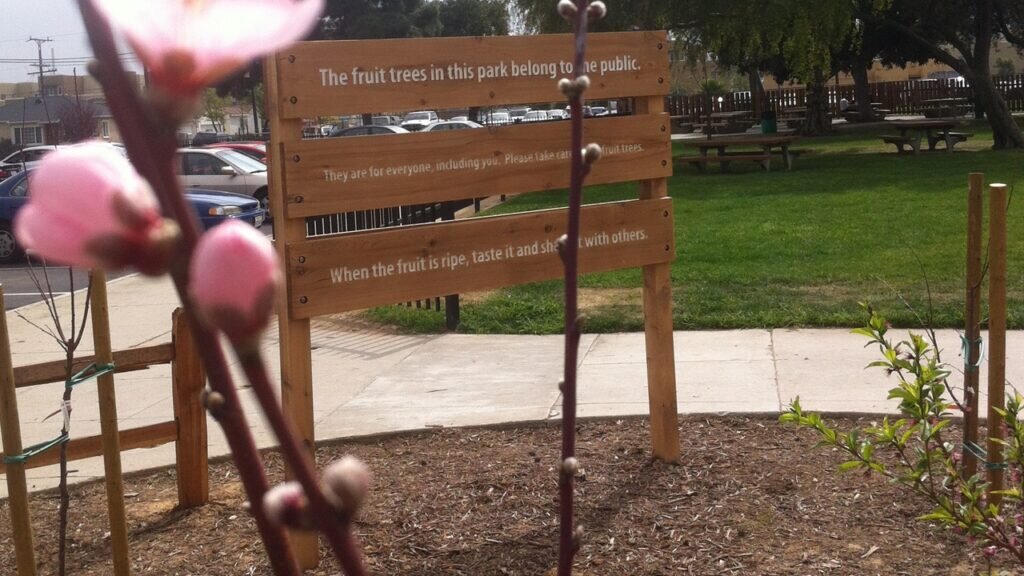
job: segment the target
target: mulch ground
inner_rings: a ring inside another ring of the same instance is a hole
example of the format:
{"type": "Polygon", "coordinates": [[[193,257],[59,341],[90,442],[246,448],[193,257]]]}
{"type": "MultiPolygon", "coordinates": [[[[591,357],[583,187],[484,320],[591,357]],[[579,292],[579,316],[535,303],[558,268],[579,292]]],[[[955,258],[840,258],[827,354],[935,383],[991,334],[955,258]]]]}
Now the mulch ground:
{"type": "MultiPolygon", "coordinates": [[[[883,481],[835,471],[841,455],[816,446],[817,439],[808,431],[785,427],[768,417],[709,416],[684,418],[680,424],[685,456],[681,465],[667,465],[650,460],[646,422],[640,419],[589,421],[580,424],[579,456],[582,467],[577,507],[586,532],[575,573],[581,575],[972,575],[989,573],[981,552],[950,533],[914,519],[929,510],[928,504],[883,481]]],[[[558,427],[548,425],[504,429],[449,429],[325,446],[317,454],[321,465],[349,452],[365,460],[377,474],[372,495],[357,526],[374,575],[545,575],[556,559],[558,427]]],[[[234,467],[222,462],[211,467],[211,504],[198,509],[177,511],[173,469],[125,479],[133,574],[187,576],[268,574],[234,467]]],[[[107,575],[111,573],[103,484],[74,487],[70,523],[69,575],[107,575]]],[[[40,574],[55,574],[57,500],[52,492],[33,496],[33,518],[40,574]]],[[[14,551],[7,502],[0,504],[0,575],[14,574],[14,551]]],[[[267,466],[272,479],[281,479],[281,465],[275,453],[268,453],[267,466]]],[[[316,575],[338,574],[333,562],[325,560],[316,575]]],[[[1007,563],[1002,569],[1016,575],[1017,569],[1007,563]]]]}

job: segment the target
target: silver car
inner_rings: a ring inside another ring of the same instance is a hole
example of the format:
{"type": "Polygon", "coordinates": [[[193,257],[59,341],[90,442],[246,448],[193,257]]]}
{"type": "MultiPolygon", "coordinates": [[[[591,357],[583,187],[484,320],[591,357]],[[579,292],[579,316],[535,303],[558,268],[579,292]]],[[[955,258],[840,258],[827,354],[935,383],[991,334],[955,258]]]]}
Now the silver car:
{"type": "Polygon", "coordinates": [[[242,153],[229,149],[209,149],[188,148],[179,150],[176,156],[175,168],[183,188],[198,188],[239,193],[251,196],[259,200],[263,208],[268,208],[268,178],[266,165],[242,153]]]}

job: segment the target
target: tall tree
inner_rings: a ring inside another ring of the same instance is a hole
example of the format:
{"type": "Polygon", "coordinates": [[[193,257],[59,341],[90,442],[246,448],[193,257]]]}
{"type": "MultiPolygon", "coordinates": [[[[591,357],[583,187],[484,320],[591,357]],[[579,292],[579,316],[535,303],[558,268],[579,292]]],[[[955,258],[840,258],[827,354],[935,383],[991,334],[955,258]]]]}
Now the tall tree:
{"type": "MultiPolygon", "coordinates": [[[[671,30],[680,28],[685,2],[681,0],[616,0],[608,3],[608,13],[604,19],[591,23],[592,31],[660,30],[665,29],[671,30]]],[[[518,13],[530,33],[546,33],[569,32],[569,23],[557,13],[555,0],[514,0],[514,8],[518,13]]]]}
{"type": "Polygon", "coordinates": [[[810,133],[820,133],[830,130],[825,82],[836,71],[838,57],[854,31],[853,6],[849,0],[820,0],[812,4],[802,0],[776,0],[767,5],[759,0],[690,0],[682,20],[688,38],[696,38],[715,54],[721,64],[735,66],[744,71],[765,70],[772,72],[779,80],[794,79],[804,82],[807,87],[807,119],[804,130],[810,133]]]}
{"type": "Polygon", "coordinates": [[[441,35],[446,36],[492,36],[507,35],[509,31],[509,15],[507,3],[503,0],[442,0],[439,4],[439,18],[441,26],[441,35]]]}
{"type": "Polygon", "coordinates": [[[1002,95],[993,82],[990,65],[992,43],[1001,34],[1013,40],[1023,40],[1014,33],[1024,29],[1024,9],[1017,0],[877,0],[875,10],[863,17],[872,19],[881,26],[886,26],[914,42],[932,58],[949,66],[965,78],[974,90],[976,103],[984,112],[992,129],[995,148],[1024,148],[1024,134],[1014,120],[1002,95]]]}

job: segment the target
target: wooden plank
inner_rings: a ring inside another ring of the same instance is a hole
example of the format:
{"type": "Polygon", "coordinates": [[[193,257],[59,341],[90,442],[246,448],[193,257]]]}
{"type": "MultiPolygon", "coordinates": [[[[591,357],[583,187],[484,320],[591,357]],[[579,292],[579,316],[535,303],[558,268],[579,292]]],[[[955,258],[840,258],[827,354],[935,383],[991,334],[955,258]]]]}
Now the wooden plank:
{"type": "MultiPolygon", "coordinates": [[[[0,473],[6,473],[8,500],[18,576],[36,576],[34,552],[34,538],[31,519],[24,463],[12,464],[8,469],[0,456],[0,473]]],[[[22,454],[23,448],[10,342],[6,314],[1,314],[0,319],[0,438],[8,454],[22,454]]],[[[0,288],[0,309],[6,310],[3,295],[2,285],[0,288]]]]}
{"type": "MultiPolygon", "coordinates": [[[[643,268],[643,292],[649,407],[651,426],[652,454],[660,460],[674,462],[680,458],[680,440],[679,436],[673,328],[671,265],[671,260],[653,263],[643,268]]],[[[659,178],[640,182],[640,198],[649,201],[667,197],[668,193],[666,178],[659,178]]],[[[663,111],[664,101],[659,98],[637,99],[637,111],[642,114],[657,114],[663,111]]]]}
{"type": "MultiPolygon", "coordinates": [[[[131,429],[119,431],[119,444],[122,451],[160,446],[175,441],[178,435],[178,427],[175,421],[169,421],[131,429]]],[[[68,442],[68,461],[74,461],[103,455],[103,439],[101,435],[73,439],[68,442]]],[[[30,469],[42,467],[59,463],[59,449],[55,448],[30,459],[26,462],[25,468],[30,469]]],[[[0,474],[8,471],[6,466],[0,463],[0,474]]]]}
{"type": "Polygon", "coordinates": [[[1004,461],[1002,440],[1005,435],[1003,427],[996,424],[1002,420],[996,409],[1005,409],[1006,334],[1007,326],[1007,211],[1008,187],[1004,184],[991,184],[990,188],[989,205],[989,316],[988,345],[989,369],[988,373],[987,450],[987,461],[992,464],[987,471],[987,495],[989,503],[998,505],[1003,497],[998,492],[1004,488],[1004,472],[998,465],[1004,461]]]}
{"type": "Polygon", "coordinates": [[[189,508],[199,506],[209,501],[207,424],[206,412],[200,401],[200,395],[206,384],[206,375],[185,312],[179,308],[174,311],[172,319],[172,332],[176,358],[172,365],[173,406],[179,434],[176,443],[176,465],[179,508],[189,508]]]}
{"type": "MultiPolygon", "coordinates": [[[[108,373],[97,377],[97,386],[105,483],[111,539],[113,573],[117,576],[129,576],[131,572],[128,551],[128,541],[119,437],[114,374],[108,373]]],[[[91,287],[92,329],[97,364],[109,364],[113,362],[113,356],[110,335],[106,277],[102,270],[92,270],[90,274],[91,287]]]]}
{"type": "MultiPolygon", "coordinates": [[[[481,290],[561,277],[563,270],[554,242],[565,232],[565,209],[558,209],[370,232],[293,243],[286,247],[291,316],[301,318],[464,291],[481,290]]],[[[675,257],[671,199],[624,202],[584,206],[582,219],[580,272],[595,272],[670,261],[675,257]]]]}
{"type": "MultiPolygon", "coordinates": [[[[171,362],[174,358],[174,348],[172,343],[117,351],[113,353],[113,361],[115,365],[115,373],[134,371],[145,369],[152,365],[166,364],[171,362]]],[[[14,368],[14,377],[18,388],[29,387],[44,384],[65,381],[65,368],[63,359],[36,364],[23,366],[14,368]]],[[[77,358],[74,363],[72,372],[76,372],[97,361],[94,355],[77,358]]]]}
{"type": "MultiPolygon", "coordinates": [[[[281,367],[281,398],[283,410],[292,420],[315,462],[315,448],[311,346],[311,329],[309,319],[297,319],[288,314],[288,294],[281,290],[278,302],[279,355],[281,367]]],[[[282,171],[275,168],[284,165],[283,142],[301,139],[302,120],[282,118],[279,107],[272,104],[281,101],[281,81],[277,60],[271,57],[264,60],[264,75],[269,106],[267,111],[271,133],[271,145],[268,150],[270,165],[269,177],[271,213],[274,219],[275,247],[283,262],[287,243],[304,240],[306,236],[305,222],[300,219],[285,219],[285,199],[287,191],[282,171]]],[[[309,531],[290,531],[289,536],[296,559],[302,569],[313,569],[319,564],[319,539],[317,533],[309,531]]],[[[286,467],[286,479],[294,480],[292,471],[286,467]]]]}
{"type": "MultiPolygon", "coordinates": [[[[570,135],[567,122],[550,122],[444,132],[310,140],[285,144],[286,213],[289,218],[506,194],[511,194],[567,188],[570,172],[565,167],[570,151],[570,135]]],[[[591,119],[585,123],[585,142],[598,142],[606,152],[586,180],[589,185],[671,176],[670,118],[664,114],[591,119]]]]}
{"type": "MultiPolygon", "coordinates": [[[[282,118],[308,118],[330,115],[417,110],[562,101],[565,97],[558,91],[557,80],[570,74],[573,35],[561,35],[301,42],[277,54],[280,88],[278,97],[267,102],[278,102],[282,118]]],[[[592,82],[586,98],[597,99],[668,94],[669,42],[665,31],[604,33],[588,35],[588,74],[592,82]]]]}

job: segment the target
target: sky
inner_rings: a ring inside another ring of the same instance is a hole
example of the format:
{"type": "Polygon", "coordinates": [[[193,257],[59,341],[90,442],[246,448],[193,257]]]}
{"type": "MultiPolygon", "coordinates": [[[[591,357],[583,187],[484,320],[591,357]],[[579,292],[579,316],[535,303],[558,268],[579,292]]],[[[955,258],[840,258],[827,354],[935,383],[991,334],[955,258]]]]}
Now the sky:
{"type": "MultiPolygon", "coordinates": [[[[0,82],[30,82],[36,80],[36,76],[30,75],[37,68],[26,63],[10,62],[10,60],[37,59],[38,54],[36,43],[27,41],[31,37],[52,38],[53,42],[43,43],[43,55],[48,68],[51,55],[56,59],[57,74],[71,74],[75,67],[79,74],[84,74],[86,64],[92,56],[75,0],[1,0],[4,24],[0,28],[0,82]]],[[[127,63],[131,69],[142,70],[137,65],[131,66],[134,56],[129,56],[127,63]]]]}

